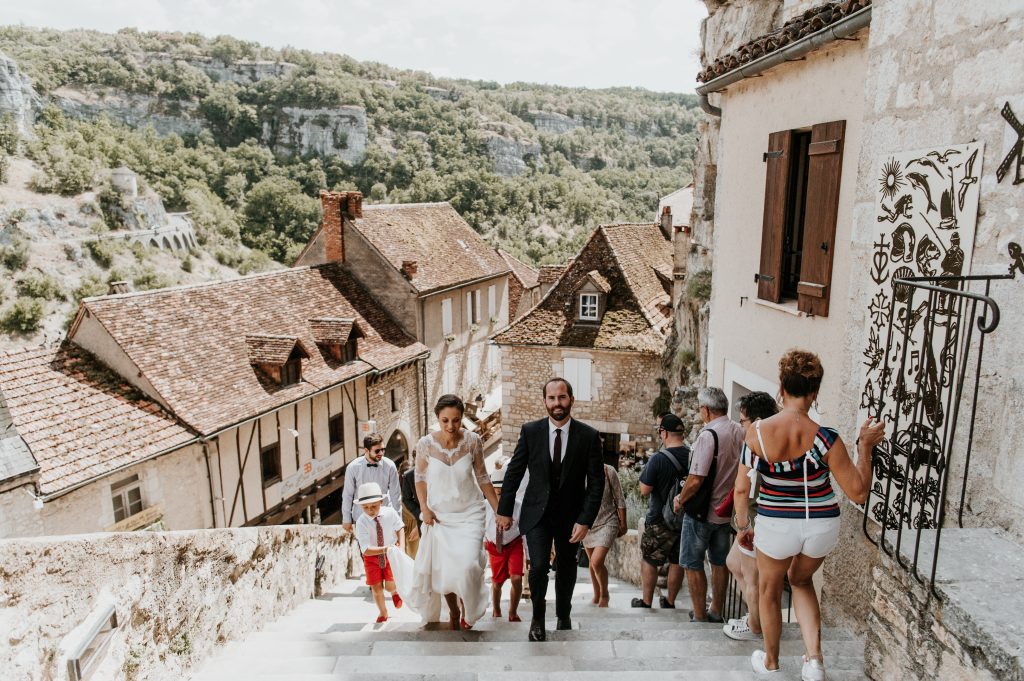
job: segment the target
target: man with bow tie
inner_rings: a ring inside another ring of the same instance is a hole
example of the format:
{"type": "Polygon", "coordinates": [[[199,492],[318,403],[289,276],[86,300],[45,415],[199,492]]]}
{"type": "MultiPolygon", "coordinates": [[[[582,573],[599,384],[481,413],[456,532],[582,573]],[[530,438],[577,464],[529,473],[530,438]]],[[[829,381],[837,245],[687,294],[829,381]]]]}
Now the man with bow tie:
{"type": "Polygon", "coordinates": [[[384,495],[383,503],[393,509],[401,509],[401,496],[400,483],[396,464],[384,456],[383,438],[375,433],[363,437],[364,454],[347,465],[346,469],[342,503],[343,528],[351,533],[355,522],[363,512],[361,506],[354,502],[355,493],[361,484],[373,481],[379,485],[384,495]]]}

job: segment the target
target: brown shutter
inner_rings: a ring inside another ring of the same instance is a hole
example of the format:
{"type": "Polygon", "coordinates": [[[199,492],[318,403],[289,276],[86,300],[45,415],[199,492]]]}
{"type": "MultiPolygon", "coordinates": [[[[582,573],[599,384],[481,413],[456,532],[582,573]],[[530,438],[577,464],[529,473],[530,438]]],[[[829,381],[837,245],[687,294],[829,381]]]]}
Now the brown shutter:
{"type": "Polygon", "coordinates": [[[766,183],[759,271],[755,277],[758,287],[758,298],[775,302],[781,301],[782,279],[783,243],[786,222],[792,143],[792,130],[773,132],[769,136],[768,150],[763,157],[766,164],[766,183]]]}
{"type": "Polygon", "coordinates": [[[798,286],[798,309],[806,313],[824,317],[828,316],[833,256],[834,251],[844,143],[845,120],[813,125],[808,153],[808,179],[801,268],[798,286]]]}

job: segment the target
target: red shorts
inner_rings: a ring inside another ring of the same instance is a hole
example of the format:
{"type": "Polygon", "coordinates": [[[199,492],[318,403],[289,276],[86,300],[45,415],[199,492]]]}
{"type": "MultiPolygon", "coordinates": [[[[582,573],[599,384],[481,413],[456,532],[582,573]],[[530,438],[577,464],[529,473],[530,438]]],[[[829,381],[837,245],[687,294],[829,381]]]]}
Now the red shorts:
{"type": "Polygon", "coordinates": [[[485,542],[485,547],[488,554],[493,582],[499,585],[503,584],[510,576],[522,576],[524,572],[524,554],[522,536],[518,536],[499,551],[494,543],[489,541],[485,542]]]}
{"type": "Polygon", "coordinates": [[[381,555],[377,555],[371,556],[367,555],[363,555],[366,583],[370,587],[388,581],[395,581],[390,564],[385,557],[385,565],[381,569],[379,561],[381,555]]]}

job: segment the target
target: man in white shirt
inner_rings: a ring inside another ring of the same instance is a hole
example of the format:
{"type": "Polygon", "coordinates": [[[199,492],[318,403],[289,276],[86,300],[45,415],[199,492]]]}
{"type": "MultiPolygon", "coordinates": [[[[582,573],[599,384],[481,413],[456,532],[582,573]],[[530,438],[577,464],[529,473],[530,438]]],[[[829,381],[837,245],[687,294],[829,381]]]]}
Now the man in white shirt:
{"type": "MultiPolygon", "coordinates": [[[[488,554],[492,577],[492,605],[494,618],[502,618],[501,605],[501,595],[505,581],[511,581],[509,616],[509,622],[521,622],[517,612],[523,591],[524,557],[524,546],[518,523],[522,507],[522,499],[517,497],[512,514],[512,525],[507,529],[497,528],[496,517],[489,504],[486,508],[485,535],[485,548],[488,554]]],[[[494,471],[491,476],[491,481],[500,502],[505,474],[505,469],[501,468],[494,471]]]]}
{"type": "Polygon", "coordinates": [[[385,449],[382,437],[375,433],[363,437],[364,454],[346,466],[342,503],[343,528],[350,533],[353,529],[353,524],[363,512],[359,504],[354,502],[356,491],[361,484],[372,481],[379,485],[384,496],[384,504],[392,509],[401,510],[401,488],[397,468],[394,462],[384,456],[385,449]]]}

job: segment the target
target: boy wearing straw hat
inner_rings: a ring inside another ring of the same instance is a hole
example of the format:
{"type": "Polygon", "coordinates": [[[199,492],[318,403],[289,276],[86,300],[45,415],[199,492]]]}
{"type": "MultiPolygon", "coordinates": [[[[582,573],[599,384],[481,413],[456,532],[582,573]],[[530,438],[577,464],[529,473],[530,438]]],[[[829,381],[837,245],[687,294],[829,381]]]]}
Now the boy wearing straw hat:
{"type": "Polygon", "coordinates": [[[366,577],[366,584],[370,587],[379,612],[377,623],[387,622],[388,612],[385,604],[384,589],[390,592],[394,606],[398,608],[402,607],[403,601],[397,592],[391,567],[386,556],[386,549],[391,546],[404,547],[404,524],[400,515],[392,508],[382,506],[383,496],[379,483],[369,482],[360,485],[357,492],[356,500],[363,512],[356,521],[356,537],[362,553],[366,577]]]}
{"type": "MultiPolygon", "coordinates": [[[[501,618],[501,597],[504,581],[511,581],[509,613],[509,622],[522,621],[516,612],[523,592],[524,556],[524,547],[518,524],[522,501],[517,499],[514,506],[512,526],[506,530],[499,530],[496,526],[496,517],[488,504],[486,509],[485,548],[489,557],[492,579],[492,597],[493,617],[501,618]]],[[[491,482],[500,501],[505,471],[503,467],[494,471],[491,476],[491,482]]]]}

